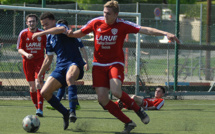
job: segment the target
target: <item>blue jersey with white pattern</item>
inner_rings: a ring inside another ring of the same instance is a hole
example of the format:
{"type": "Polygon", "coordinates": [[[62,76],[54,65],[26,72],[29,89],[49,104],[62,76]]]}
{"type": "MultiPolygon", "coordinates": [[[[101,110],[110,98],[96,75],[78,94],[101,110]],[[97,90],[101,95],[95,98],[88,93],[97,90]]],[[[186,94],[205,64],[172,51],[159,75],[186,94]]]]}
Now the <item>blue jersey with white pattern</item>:
{"type": "MultiPolygon", "coordinates": [[[[68,36],[62,33],[63,34],[54,34],[56,35],[49,34],[47,38],[46,53],[46,54],[51,55],[54,53],[56,53],[57,57],[57,62],[56,60],[57,65],[55,66],[62,66],[73,63],[76,63],[77,65],[84,66],[85,62],[84,62],[80,52],[79,49],[83,47],[83,45],[80,39],[68,37],[68,36]]],[[[64,26],[68,31],[68,27],[66,25],[62,24],[57,24],[56,27],[64,26]]]]}

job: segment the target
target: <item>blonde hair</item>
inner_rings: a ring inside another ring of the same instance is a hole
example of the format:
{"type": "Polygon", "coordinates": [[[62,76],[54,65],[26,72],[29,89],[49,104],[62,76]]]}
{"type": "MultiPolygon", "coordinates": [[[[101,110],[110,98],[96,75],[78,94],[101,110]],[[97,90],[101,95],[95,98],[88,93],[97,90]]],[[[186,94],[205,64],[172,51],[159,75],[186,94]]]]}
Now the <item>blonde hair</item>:
{"type": "Polygon", "coordinates": [[[113,0],[109,1],[103,6],[105,7],[112,8],[115,13],[119,13],[119,6],[117,1],[113,0]]]}

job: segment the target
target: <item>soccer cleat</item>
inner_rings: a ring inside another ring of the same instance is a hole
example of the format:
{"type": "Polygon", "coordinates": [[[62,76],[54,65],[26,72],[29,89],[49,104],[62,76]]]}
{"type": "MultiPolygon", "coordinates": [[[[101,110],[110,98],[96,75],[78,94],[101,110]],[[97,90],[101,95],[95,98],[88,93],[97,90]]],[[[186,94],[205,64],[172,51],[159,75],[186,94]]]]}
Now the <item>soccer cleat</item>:
{"type": "Polygon", "coordinates": [[[70,112],[69,119],[70,117],[70,122],[71,122],[75,123],[77,119],[76,114],[74,112],[70,112]]]}
{"type": "Polygon", "coordinates": [[[136,127],[136,124],[132,121],[129,123],[125,124],[124,129],[121,133],[122,134],[130,134],[130,131],[136,127]]]}
{"type": "Polygon", "coordinates": [[[145,124],[148,124],[150,121],[150,119],[148,115],[147,115],[142,107],[140,107],[140,109],[136,114],[140,117],[141,121],[145,124]]]}
{"type": "Polygon", "coordinates": [[[43,111],[41,109],[37,109],[36,111],[36,115],[40,117],[43,117],[43,111]]]}
{"type": "Polygon", "coordinates": [[[74,109],[79,110],[81,109],[80,105],[76,105],[76,108],[74,109]]]}
{"type": "Polygon", "coordinates": [[[51,110],[55,110],[55,108],[49,105],[47,105],[46,108],[51,110]]]}
{"type": "Polygon", "coordinates": [[[68,113],[65,115],[63,115],[64,125],[64,130],[66,130],[68,128],[69,124],[69,115],[70,115],[68,110],[68,113]]]}

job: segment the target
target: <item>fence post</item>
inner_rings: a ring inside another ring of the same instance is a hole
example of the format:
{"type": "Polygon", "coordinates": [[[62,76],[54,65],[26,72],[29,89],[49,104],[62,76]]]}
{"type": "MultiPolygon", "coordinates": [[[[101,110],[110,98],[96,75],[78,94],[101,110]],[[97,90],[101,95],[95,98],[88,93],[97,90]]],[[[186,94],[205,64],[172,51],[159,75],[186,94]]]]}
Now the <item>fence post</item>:
{"type": "MultiPolygon", "coordinates": [[[[178,75],[178,45],[175,41],[175,70],[174,74],[175,72],[174,79],[174,91],[177,91],[178,75]]],[[[178,38],[179,38],[179,15],[180,9],[179,11],[180,7],[180,0],[177,0],[176,5],[176,26],[175,33],[178,38]]]]}

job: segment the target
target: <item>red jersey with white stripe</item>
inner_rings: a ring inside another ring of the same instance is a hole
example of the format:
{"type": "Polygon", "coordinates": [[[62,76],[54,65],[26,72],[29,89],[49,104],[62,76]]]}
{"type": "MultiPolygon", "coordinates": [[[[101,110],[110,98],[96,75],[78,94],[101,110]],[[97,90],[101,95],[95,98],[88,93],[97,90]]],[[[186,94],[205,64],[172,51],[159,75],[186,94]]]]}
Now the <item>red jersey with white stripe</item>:
{"type": "Polygon", "coordinates": [[[106,24],[104,18],[105,17],[99,17],[89,21],[81,30],[84,34],[89,34],[87,33],[93,32],[94,34],[94,56],[93,63],[94,65],[103,66],[109,66],[115,64],[120,64],[124,65],[124,59],[123,44],[127,33],[138,33],[140,29],[140,26],[134,23],[129,21],[125,21],[122,19],[117,18],[115,23],[111,25],[106,24]]]}
{"type": "MultiPolygon", "coordinates": [[[[30,31],[29,32],[29,28],[25,28],[27,29],[22,30],[19,35],[17,43],[17,49],[23,49],[25,52],[33,54],[34,57],[31,59],[30,59],[31,61],[39,59],[43,59],[44,57],[44,50],[46,47],[46,35],[35,38],[37,39],[32,40],[32,36],[34,33],[30,31]]],[[[26,60],[30,60],[28,59],[24,56],[22,54],[23,59],[26,60]]],[[[36,32],[38,32],[43,31],[39,29],[38,28],[36,32]]]]}
{"type": "Polygon", "coordinates": [[[144,101],[143,105],[145,108],[155,106],[157,109],[158,111],[164,104],[164,99],[160,98],[145,98],[144,100],[143,98],[143,103],[144,101]]]}

